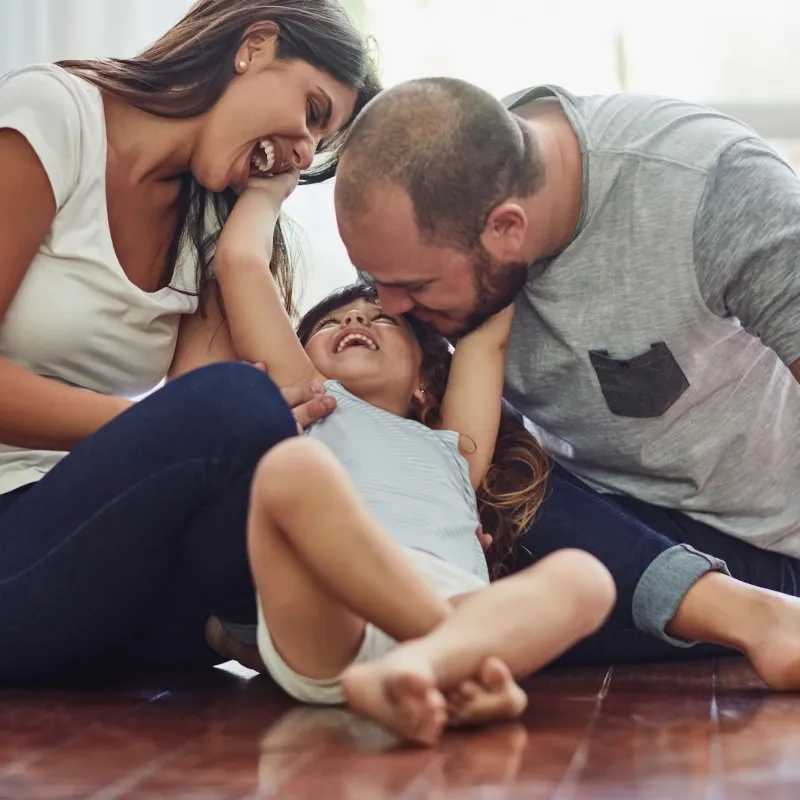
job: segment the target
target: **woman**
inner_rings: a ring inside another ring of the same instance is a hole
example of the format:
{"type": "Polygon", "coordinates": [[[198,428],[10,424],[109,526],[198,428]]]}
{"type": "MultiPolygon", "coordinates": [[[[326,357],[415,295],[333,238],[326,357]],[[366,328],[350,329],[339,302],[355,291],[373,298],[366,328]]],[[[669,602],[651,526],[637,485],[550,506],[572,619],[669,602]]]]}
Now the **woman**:
{"type": "MultiPolygon", "coordinates": [[[[377,90],[365,44],[335,0],[200,0],[174,28],[137,58],[35,66],[0,80],[0,478],[0,683],[56,681],[100,675],[200,667],[220,661],[205,639],[206,620],[217,617],[237,635],[257,620],[244,542],[248,492],[254,466],[270,446],[295,432],[296,425],[280,392],[257,370],[243,364],[219,364],[178,377],[219,359],[216,317],[203,317],[206,300],[216,306],[211,267],[216,236],[250,177],[309,170],[318,149],[329,157],[306,181],[321,180],[333,174],[341,137],[356,113],[377,90]],[[130,399],[153,389],[166,377],[167,385],[137,404],[130,399]]],[[[304,425],[331,410],[319,386],[306,385],[283,392],[304,425]]],[[[271,267],[288,309],[292,304],[292,275],[278,226],[271,267]]]]}

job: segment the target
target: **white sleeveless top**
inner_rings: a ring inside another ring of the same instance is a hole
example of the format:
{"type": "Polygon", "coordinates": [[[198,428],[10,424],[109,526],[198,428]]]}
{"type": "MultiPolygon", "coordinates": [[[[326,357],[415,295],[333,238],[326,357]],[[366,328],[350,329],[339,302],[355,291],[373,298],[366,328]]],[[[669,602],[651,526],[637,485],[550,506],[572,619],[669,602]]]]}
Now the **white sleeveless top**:
{"type": "MultiPolygon", "coordinates": [[[[0,79],[0,129],[14,129],[24,136],[35,150],[51,182],[57,209],[55,220],[0,325],[0,356],[43,376],[108,395],[133,398],[155,388],[165,376],[173,358],[180,316],[196,311],[199,299],[168,287],[154,293],[143,292],[127,278],[115,254],[108,222],[106,195],[107,144],[102,96],[96,87],[53,65],[38,65],[15,71],[0,79]]],[[[66,454],[60,452],[27,450],[0,445],[0,494],[38,480],[66,454]]],[[[193,260],[181,258],[170,286],[194,293],[196,286],[193,260]]]]}
{"type": "Polygon", "coordinates": [[[345,468],[369,511],[391,537],[401,546],[427,552],[476,576],[488,584],[489,578],[485,555],[477,537],[478,519],[476,497],[470,481],[468,464],[458,448],[459,434],[453,431],[435,431],[420,423],[393,414],[370,404],[353,395],[336,381],[326,381],[326,391],[337,399],[337,408],[330,416],[314,424],[307,435],[327,445],[345,468]]]}

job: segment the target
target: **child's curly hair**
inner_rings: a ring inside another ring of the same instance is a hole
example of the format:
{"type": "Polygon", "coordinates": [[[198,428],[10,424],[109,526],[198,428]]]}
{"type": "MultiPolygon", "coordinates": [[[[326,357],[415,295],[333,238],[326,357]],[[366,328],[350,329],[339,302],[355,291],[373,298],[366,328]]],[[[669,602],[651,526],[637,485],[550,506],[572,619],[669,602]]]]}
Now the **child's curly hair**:
{"type": "MultiPolygon", "coordinates": [[[[513,413],[503,408],[493,459],[481,485],[476,492],[480,519],[484,530],[493,536],[493,543],[487,554],[491,576],[495,579],[502,574],[515,542],[530,526],[544,497],[550,462],[539,444],[513,413]]],[[[422,350],[421,376],[426,400],[413,402],[408,416],[436,430],[441,424],[441,408],[452,360],[452,353],[446,340],[431,327],[407,314],[406,319],[422,350]]],[[[359,299],[378,303],[378,294],[367,283],[355,283],[335,291],[306,313],[298,325],[297,334],[304,348],[317,322],[334,311],[359,299]]]]}

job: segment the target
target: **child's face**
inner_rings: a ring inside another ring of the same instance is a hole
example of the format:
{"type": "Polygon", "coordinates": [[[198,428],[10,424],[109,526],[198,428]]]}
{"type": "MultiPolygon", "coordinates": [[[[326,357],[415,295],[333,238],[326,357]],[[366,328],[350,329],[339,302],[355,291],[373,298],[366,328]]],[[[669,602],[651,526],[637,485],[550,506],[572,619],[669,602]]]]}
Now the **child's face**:
{"type": "Polygon", "coordinates": [[[306,347],[307,354],[319,372],[328,378],[337,380],[353,394],[363,397],[378,391],[384,394],[391,392],[398,401],[409,402],[420,387],[421,348],[404,319],[385,315],[379,305],[363,299],[357,299],[320,320],[314,327],[306,347]]]}

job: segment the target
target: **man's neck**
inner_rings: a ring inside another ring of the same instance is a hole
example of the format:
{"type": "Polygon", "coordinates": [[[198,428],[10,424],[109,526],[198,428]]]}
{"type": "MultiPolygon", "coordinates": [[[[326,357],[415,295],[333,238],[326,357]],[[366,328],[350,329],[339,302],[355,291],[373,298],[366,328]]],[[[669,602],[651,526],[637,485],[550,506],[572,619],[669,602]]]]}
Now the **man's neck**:
{"type": "Polygon", "coordinates": [[[569,244],[575,233],[580,218],[583,196],[583,163],[580,143],[558,100],[545,99],[532,102],[515,111],[530,128],[537,144],[537,157],[543,162],[545,170],[545,181],[543,187],[534,195],[524,200],[522,204],[532,223],[528,233],[530,239],[527,249],[532,255],[531,262],[551,257],[557,254],[569,244]]]}

